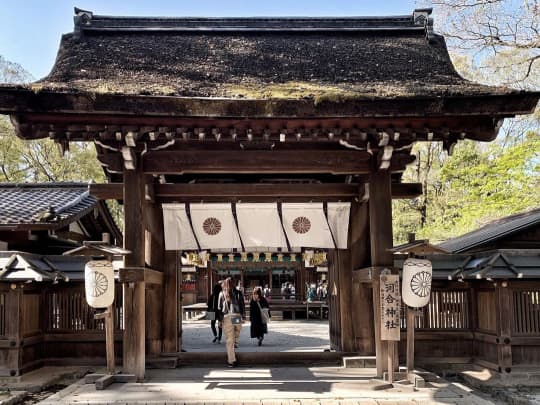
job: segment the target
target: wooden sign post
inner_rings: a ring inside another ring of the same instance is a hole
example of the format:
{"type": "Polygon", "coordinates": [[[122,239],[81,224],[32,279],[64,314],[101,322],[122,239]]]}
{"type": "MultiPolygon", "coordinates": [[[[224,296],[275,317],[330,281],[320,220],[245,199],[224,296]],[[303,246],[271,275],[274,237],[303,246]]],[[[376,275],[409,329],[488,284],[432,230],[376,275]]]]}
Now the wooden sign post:
{"type": "Polygon", "coordinates": [[[94,316],[95,319],[104,319],[105,332],[106,338],[106,351],[107,373],[111,375],[115,374],[115,363],[114,340],[114,305],[111,304],[105,311],[101,313],[94,316]]]}
{"type": "Polygon", "coordinates": [[[381,319],[381,340],[386,340],[388,343],[388,382],[394,383],[394,368],[395,342],[400,340],[400,309],[401,297],[399,283],[399,275],[391,275],[387,269],[380,275],[380,297],[381,319]]]}

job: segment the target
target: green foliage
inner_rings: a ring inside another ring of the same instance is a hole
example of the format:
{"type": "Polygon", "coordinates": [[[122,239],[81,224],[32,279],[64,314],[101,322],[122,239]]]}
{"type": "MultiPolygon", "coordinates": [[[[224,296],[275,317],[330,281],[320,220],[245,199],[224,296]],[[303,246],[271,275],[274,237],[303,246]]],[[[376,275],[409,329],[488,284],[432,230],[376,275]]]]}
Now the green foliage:
{"type": "MultiPolygon", "coordinates": [[[[424,196],[411,201],[394,201],[394,236],[397,243],[404,243],[407,232],[415,232],[418,237],[438,241],[457,236],[475,229],[488,221],[532,208],[538,207],[540,191],[540,138],[537,132],[529,132],[522,142],[506,145],[496,142],[484,145],[470,141],[460,142],[456,147],[452,156],[440,161],[436,161],[432,173],[438,173],[437,180],[424,183],[424,196]],[[422,222],[421,212],[422,200],[427,200],[425,221],[422,222]]],[[[404,179],[415,179],[417,169],[410,167],[404,175],[404,179]]]]}
{"type": "Polygon", "coordinates": [[[79,181],[84,182],[88,181],[103,182],[105,178],[103,171],[98,163],[94,144],[74,143],[70,144],[70,151],[66,152],[66,156],[62,156],[57,145],[51,139],[44,139],[32,141],[24,141],[16,137],[13,129],[5,117],[0,117],[0,181],[7,182],[18,182],[79,181]]]}

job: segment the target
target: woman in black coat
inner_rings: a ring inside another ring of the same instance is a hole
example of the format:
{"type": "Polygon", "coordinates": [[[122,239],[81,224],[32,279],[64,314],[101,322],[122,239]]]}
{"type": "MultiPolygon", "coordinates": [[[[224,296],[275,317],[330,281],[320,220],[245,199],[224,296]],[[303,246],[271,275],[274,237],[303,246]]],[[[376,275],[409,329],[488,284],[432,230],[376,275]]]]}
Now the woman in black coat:
{"type": "Polygon", "coordinates": [[[207,307],[208,305],[208,311],[215,311],[215,318],[211,322],[211,327],[214,338],[212,343],[221,342],[223,329],[222,328],[223,314],[220,310],[218,306],[218,301],[219,295],[222,290],[221,281],[214,285],[212,292],[208,300],[207,307]],[[216,321],[218,324],[218,328],[216,331],[216,321]]]}
{"type": "Polygon", "coordinates": [[[251,338],[258,338],[258,345],[261,346],[264,338],[264,334],[268,333],[267,324],[263,320],[261,313],[261,308],[269,308],[268,302],[263,296],[262,291],[260,287],[256,287],[253,291],[252,297],[250,303],[250,323],[251,321],[250,332],[251,338]]]}

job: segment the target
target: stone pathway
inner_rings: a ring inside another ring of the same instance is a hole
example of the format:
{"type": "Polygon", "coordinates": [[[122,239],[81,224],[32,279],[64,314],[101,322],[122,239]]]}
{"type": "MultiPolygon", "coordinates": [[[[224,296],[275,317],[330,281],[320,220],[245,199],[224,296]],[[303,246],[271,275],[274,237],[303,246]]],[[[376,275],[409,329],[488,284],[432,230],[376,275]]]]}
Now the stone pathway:
{"type": "Polygon", "coordinates": [[[346,369],[338,367],[260,367],[229,369],[191,367],[172,370],[148,370],[145,383],[114,384],[105,390],[96,392],[94,385],[86,384],[82,381],[50,397],[40,404],[49,405],[147,404],[199,404],[290,405],[313,405],[334,404],[338,405],[367,404],[392,405],[433,404],[488,405],[497,403],[483,398],[472,390],[460,384],[439,380],[413,392],[408,389],[373,390],[374,384],[371,379],[375,369],[346,369]]]}
{"type": "MultiPolygon", "coordinates": [[[[261,347],[257,346],[257,339],[250,339],[250,323],[246,322],[242,328],[238,352],[270,352],[311,351],[309,352],[328,350],[330,346],[328,321],[319,320],[272,321],[268,326],[269,330],[261,347]]],[[[210,326],[210,321],[183,321],[183,332],[182,337],[183,349],[189,352],[225,352],[225,337],[222,338],[221,344],[212,344],[213,336],[210,326]]]]}

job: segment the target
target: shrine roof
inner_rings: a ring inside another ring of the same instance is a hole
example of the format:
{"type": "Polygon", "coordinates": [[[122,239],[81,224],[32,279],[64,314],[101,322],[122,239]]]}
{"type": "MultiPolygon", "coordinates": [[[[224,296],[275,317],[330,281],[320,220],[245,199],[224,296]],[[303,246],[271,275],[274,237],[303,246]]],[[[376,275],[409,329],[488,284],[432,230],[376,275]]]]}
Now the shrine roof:
{"type": "Polygon", "coordinates": [[[311,99],[316,101],[358,99],[458,95],[485,95],[515,93],[507,89],[485,86],[465,80],[455,71],[442,36],[434,34],[429,9],[416,10],[412,15],[383,17],[315,18],[193,18],[117,17],[96,15],[88,11],[76,9],[74,32],[63,36],[55,64],[48,76],[31,85],[32,90],[76,91],[112,94],[240,99],[311,99]]]}
{"type": "Polygon", "coordinates": [[[438,247],[453,253],[462,253],[474,249],[516,233],[524,231],[540,225],[540,206],[538,208],[515,214],[492,221],[481,227],[473,231],[455,238],[453,238],[439,244],[438,247]]]}
{"type": "Polygon", "coordinates": [[[79,218],[93,209],[98,203],[97,199],[90,195],[88,183],[41,183],[34,184],[16,183],[0,183],[0,228],[11,227],[16,228],[21,225],[29,226],[42,229],[54,229],[75,221],[79,218]]]}
{"type": "MultiPolygon", "coordinates": [[[[510,250],[502,249],[490,251],[478,252],[471,254],[460,253],[448,254],[429,254],[425,257],[431,261],[433,269],[433,279],[438,280],[455,280],[460,281],[502,279],[536,279],[540,278],[540,250],[536,249],[514,249],[510,250]]],[[[406,257],[396,257],[394,261],[394,267],[403,268],[403,263],[406,257]]]]}

